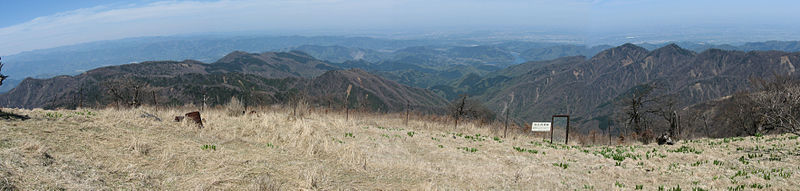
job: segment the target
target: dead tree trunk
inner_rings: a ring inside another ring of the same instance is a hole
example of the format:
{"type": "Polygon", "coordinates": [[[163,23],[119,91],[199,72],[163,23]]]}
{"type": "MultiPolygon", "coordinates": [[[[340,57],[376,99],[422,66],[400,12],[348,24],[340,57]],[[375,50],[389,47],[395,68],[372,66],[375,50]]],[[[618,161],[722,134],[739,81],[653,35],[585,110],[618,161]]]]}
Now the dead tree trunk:
{"type": "Polygon", "coordinates": [[[207,106],[207,100],[208,98],[206,93],[204,91],[202,101],[202,106],[201,111],[205,111],[204,110],[207,106]]]}
{"type": "Polygon", "coordinates": [[[154,106],[157,106],[158,104],[157,98],[156,95],[155,90],[152,91],[154,106]]]}
{"type": "Polygon", "coordinates": [[[348,85],[348,87],[346,91],[345,103],[346,115],[346,121],[350,120],[349,119],[349,108],[348,104],[349,100],[349,96],[351,92],[352,88],[352,85],[348,85]]]}
{"type": "Polygon", "coordinates": [[[78,108],[82,108],[83,106],[83,88],[82,86],[79,90],[79,97],[78,104],[78,108]]]}
{"type": "Polygon", "coordinates": [[[406,111],[406,115],[405,124],[406,126],[408,125],[409,117],[410,107],[410,103],[407,99],[406,102],[407,100],[406,111]]]}
{"type": "Polygon", "coordinates": [[[463,95],[462,98],[462,100],[457,109],[457,113],[455,114],[454,121],[454,130],[456,127],[457,129],[458,121],[461,115],[463,115],[463,110],[465,105],[465,101],[467,97],[467,95],[463,95]]]}
{"type": "Polygon", "coordinates": [[[506,138],[507,134],[508,124],[508,120],[509,112],[507,108],[505,114],[505,125],[503,138],[506,138]]]}

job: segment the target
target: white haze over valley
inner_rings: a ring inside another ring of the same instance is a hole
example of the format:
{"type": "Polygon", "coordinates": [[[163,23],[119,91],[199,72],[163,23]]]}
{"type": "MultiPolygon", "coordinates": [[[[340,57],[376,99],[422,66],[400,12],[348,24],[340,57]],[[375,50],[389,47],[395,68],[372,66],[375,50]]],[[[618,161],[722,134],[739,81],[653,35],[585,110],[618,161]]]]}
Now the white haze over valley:
{"type": "MultiPolygon", "coordinates": [[[[477,31],[492,31],[504,38],[537,39],[559,38],[581,43],[617,43],[624,40],[639,41],[699,40],[711,42],[732,42],[744,40],[798,40],[797,23],[800,17],[796,12],[800,2],[787,0],[773,1],[743,1],[682,0],[670,1],[638,0],[536,0],[532,1],[514,0],[485,1],[481,0],[312,0],[221,0],[217,1],[164,1],[147,3],[116,5],[101,5],[47,15],[42,15],[30,21],[19,23],[1,23],[0,32],[0,56],[14,54],[25,51],[96,41],[136,37],[203,34],[333,35],[376,35],[388,37],[416,34],[425,37],[477,31]],[[741,39],[736,36],[750,34],[748,39],[741,39]],[[530,33],[540,36],[530,38],[530,33]]],[[[1,10],[5,12],[16,10],[1,10]]]]}

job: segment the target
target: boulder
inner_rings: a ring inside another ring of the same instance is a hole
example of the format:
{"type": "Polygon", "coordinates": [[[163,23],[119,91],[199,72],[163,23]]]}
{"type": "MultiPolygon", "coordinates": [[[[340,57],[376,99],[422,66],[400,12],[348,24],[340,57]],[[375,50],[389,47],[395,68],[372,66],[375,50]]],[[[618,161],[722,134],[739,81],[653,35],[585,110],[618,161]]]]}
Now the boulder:
{"type": "Polygon", "coordinates": [[[150,118],[154,120],[155,121],[161,122],[162,120],[162,119],[152,114],[144,112],[141,116],[140,114],[140,118],[150,118]]]}
{"type": "Polygon", "coordinates": [[[663,134],[657,138],[657,141],[658,145],[662,145],[666,144],[669,145],[673,145],[674,143],[670,136],[669,137],[669,133],[665,133],[663,134]]]}
{"type": "Polygon", "coordinates": [[[192,120],[196,124],[198,125],[198,128],[202,129],[203,127],[203,119],[202,119],[199,111],[193,111],[195,112],[186,113],[185,116],[188,120],[192,120]]]}

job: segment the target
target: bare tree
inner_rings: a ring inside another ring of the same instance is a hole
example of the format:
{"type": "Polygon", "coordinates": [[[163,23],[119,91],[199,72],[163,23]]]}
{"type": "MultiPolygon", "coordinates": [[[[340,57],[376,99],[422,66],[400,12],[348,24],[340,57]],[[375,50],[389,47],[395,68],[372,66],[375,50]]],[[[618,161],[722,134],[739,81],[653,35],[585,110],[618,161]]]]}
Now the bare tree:
{"type": "Polygon", "coordinates": [[[753,103],[753,111],[756,115],[755,120],[759,123],[757,130],[777,130],[796,134],[800,134],[800,79],[782,75],[775,75],[774,79],[770,80],[760,79],[762,78],[751,79],[756,88],[757,92],[750,93],[750,98],[753,103]]]}
{"type": "MultiPolygon", "coordinates": [[[[19,115],[11,113],[7,113],[0,110],[0,118],[9,119],[17,119],[26,120],[31,118],[26,115],[19,115]]],[[[8,76],[0,74],[0,85],[1,87],[3,83],[2,83],[8,76]]],[[[4,65],[1,61],[0,63],[0,71],[1,72],[4,65]]]]}
{"type": "Polygon", "coordinates": [[[756,105],[749,92],[740,92],[733,95],[723,102],[720,107],[719,112],[716,116],[714,116],[712,121],[715,121],[719,123],[723,126],[731,127],[732,131],[725,132],[723,135],[734,135],[738,136],[749,135],[754,135],[762,131],[759,117],[755,110],[756,105]]]}
{"type": "Polygon", "coordinates": [[[461,95],[461,98],[455,100],[446,106],[446,111],[453,117],[454,121],[454,128],[456,128],[459,121],[463,121],[463,119],[479,120],[483,123],[493,121],[497,115],[489,109],[478,100],[469,98],[467,95],[461,95]]]}
{"type": "Polygon", "coordinates": [[[652,107],[648,108],[647,112],[655,115],[667,122],[669,126],[667,130],[670,136],[675,137],[682,133],[681,132],[680,116],[678,115],[677,100],[674,94],[668,94],[652,99],[653,103],[652,107]]]}
{"type": "Polygon", "coordinates": [[[122,78],[114,79],[103,83],[104,87],[118,105],[125,105],[131,107],[138,107],[142,105],[142,98],[144,95],[145,90],[149,85],[145,82],[137,80],[131,77],[124,77],[122,78]]]}
{"type": "Polygon", "coordinates": [[[348,105],[349,97],[351,93],[352,88],[352,84],[348,85],[346,92],[345,102],[344,106],[346,110],[346,120],[349,120],[349,107],[348,105]]]}
{"type": "Polygon", "coordinates": [[[739,92],[722,101],[717,107],[719,112],[712,116],[712,122],[721,126],[730,127],[733,131],[724,131],[722,135],[753,135],[775,131],[782,133],[784,132],[800,134],[800,79],[794,77],[776,74],[772,79],[756,78],[750,78],[752,89],[744,92],[739,92]]]}
{"type": "MultiPolygon", "coordinates": [[[[3,84],[3,81],[9,76],[4,75],[3,76],[0,72],[0,86],[4,85],[3,84]]],[[[0,70],[1,72],[4,65],[2,62],[0,62],[0,70]]],[[[0,58],[1,61],[2,59],[3,58],[0,58]]]]}
{"type": "Polygon", "coordinates": [[[647,114],[651,111],[651,105],[655,100],[650,95],[653,91],[653,86],[649,85],[646,85],[635,88],[629,95],[622,98],[619,103],[622,108],[620,115],[626,128],[631,130],[639,136],[641,142],[645,143],[649,143],[653,135],[648,125],[652,123],[647,114]]]}
{"type": "Polygon", "coordinates": [[[293,112],[292,113],[295,118],[299,117],[298,116],[302,117],[303,113],[304,113],[305,107],[301,108],[300,114],[298,114],[298,107],[303,106],[306,104],[307,95],[305,91],[301,90],[297,90],[299,91],[293,93],[290,97],[290,104],[291,104],[293,108],[293,112]]]}
{"type": "Polygon", "coordinates": [[[708,113],[707,112],[703,112],[700,116],[700,118],[702,121],[704,126],[704,130],[707,138],[711,136],[709,122],[710,118],[708,113]]]}
{"type": "Polygon", "coordinates": [[[461,103],[457,105],[454,115],[453,113],[454,121],[454,128],[456,128],[457,127],[459,118],[464,114],[464,108],[466,101],[468,95],[464,94],[462,95],[461,96],[461,103]]]}
{"type": "Polygon", "coordinates": [[[514,94],[513,91],[510,95],[510,101],[506,103],[505,102],[504,111],[505,116],[504,127],[504,133],[503,138],[506,138],[508,127],[508,117],[510,112],[509,109],[510,104],[513,104],[514,98],[514,94]]]}
{"type": "Polygon", "coordinates": [[[407,127],[409,118],[409,113],[411,108],[410,107],[410,102],[407,98],[406,103],[407,101],[406,106],[406,116],[405,123],[404,123],[407,127]]]}

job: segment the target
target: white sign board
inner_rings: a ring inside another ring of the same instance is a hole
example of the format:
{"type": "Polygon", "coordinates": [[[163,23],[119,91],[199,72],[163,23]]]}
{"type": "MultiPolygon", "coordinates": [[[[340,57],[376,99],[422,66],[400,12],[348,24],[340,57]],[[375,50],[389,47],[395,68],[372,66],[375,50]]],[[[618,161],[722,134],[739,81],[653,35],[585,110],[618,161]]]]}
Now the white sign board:
{"type": "Polygon", "coordinates": [[[532,122],[531,129],[531,131],[536,132],[547,132],[551,131],[551,122],[532,122]]]}

